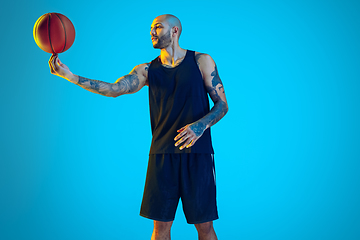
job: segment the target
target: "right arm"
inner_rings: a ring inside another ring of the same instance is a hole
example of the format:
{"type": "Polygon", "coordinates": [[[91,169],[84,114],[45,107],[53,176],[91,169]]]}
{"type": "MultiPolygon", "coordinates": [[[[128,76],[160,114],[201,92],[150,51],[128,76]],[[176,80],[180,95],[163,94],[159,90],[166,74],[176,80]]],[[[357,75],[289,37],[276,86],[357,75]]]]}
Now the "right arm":
{"type": "Polygon", "coordinates": [[[121,95],[126,94],[134,93],[140,90],[143,86],[148,85],[147,77],[150,64],[147,63],[138,65],[128,74],[124,76],[119,78],[115,83],[109,83],[97,80],[94,80],[86,78],[73,74],[65,64],[61,63],[57,55],[54,55],[50,58],[49,63],[50,69],[52,74],[62,77],[75,84],[91,92],[99,94],[110,97],[117,97],[121,95]]]}

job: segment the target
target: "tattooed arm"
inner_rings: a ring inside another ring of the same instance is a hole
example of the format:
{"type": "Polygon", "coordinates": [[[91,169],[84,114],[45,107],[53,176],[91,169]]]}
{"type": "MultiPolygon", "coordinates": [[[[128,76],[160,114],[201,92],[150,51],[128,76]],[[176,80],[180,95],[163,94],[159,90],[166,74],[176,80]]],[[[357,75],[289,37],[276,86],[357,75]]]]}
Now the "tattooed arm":
{"type": "Polygon", "coordinates": [[[196,53],[195,57],[198,65],[203,77],[205,86],[207,91],[211,98],[214,103],[214,105],[210,112],[202,118],[195,122],[191,124],[187,125],[177,131],[180,133],[173,139],[176,141],[175,146],[177,146],[185,142],[180,148],[181,151],[184,147],[188,148],[194,145],[197,140],[201,137],[204,131],[208,128],[212,126],[220,120],[226,114],[228,110],[228,106],[225,94],[223,85],[218,73],[217,67],[214,61],[210,56],[206,54],[196,53]]]}
{"type": "Polygon", "coordinates": [[[114,83],[109,83],[97,80],[88,79],[74,74],[70,71],[68,67],[60,61],[57,55],[53,55],[49,60],[49,64],[52,74],[62,77],[75,84],[91,92],[99,94],[110,97],[117,97],[121,95],[126,94],[134,93],[140,90],[143,86],[147,85],[147,78],[148,68],[150,64],[141,64],[137,66],[128,74],[120,78],[114,83]]]}

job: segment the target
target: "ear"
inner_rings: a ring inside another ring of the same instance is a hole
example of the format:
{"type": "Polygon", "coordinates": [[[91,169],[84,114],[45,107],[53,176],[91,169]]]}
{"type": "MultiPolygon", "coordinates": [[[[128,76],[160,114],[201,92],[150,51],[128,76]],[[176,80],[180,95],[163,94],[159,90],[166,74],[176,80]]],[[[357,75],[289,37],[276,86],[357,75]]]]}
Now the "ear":
{"type": "Polygon", "coordinates": [[[173,29],[173,34],[171,35],[175,36],[175,34],[178,34],[179,28],[176,26],[175,26],[171,29],[173,29]]]}

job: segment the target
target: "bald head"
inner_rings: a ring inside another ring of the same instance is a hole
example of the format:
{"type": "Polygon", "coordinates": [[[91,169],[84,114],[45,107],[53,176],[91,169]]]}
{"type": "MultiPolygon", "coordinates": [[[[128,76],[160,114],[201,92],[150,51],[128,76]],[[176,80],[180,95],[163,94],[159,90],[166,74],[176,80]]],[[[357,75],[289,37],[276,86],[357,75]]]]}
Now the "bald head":
{"type": "Polygon", "coordinates": [[[163,14],[165,15],[161,15],[156,18],[157,19],[160,21],[164,21],[169,24],[170,28],[172,28],[176,26],[178,29],[178,38],[180,37],[182,30],[181,22],[180,21],[176,16],[169,14],[163,14]]]}

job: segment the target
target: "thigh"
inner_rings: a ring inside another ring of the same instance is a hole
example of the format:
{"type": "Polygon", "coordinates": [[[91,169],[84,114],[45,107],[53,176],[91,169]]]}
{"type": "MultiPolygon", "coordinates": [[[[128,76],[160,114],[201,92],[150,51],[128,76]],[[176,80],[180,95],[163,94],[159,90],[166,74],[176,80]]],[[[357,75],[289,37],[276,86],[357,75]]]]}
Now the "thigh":
{"type": "Polygon", "coordinates": [[[213,154],[189,154],[181,161],[181,196],[184,212],[188,222],[192,224],[202,223],[212,221],[218,219],[217,205],[216,200],[216,190],[215,167],[213,154]]]}
{"type": "Polygon", "coordinates": [[[149,158],[148,168],[147,173],[143,198],[141,208],[140,215],[154,220],[167,222],[168,221],[173,221],[180,196],[179,191],[179,167],[180,159],[172,154],[152,154],[149,158]]]}

